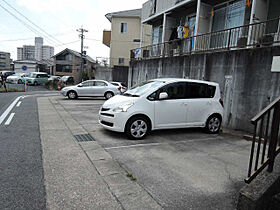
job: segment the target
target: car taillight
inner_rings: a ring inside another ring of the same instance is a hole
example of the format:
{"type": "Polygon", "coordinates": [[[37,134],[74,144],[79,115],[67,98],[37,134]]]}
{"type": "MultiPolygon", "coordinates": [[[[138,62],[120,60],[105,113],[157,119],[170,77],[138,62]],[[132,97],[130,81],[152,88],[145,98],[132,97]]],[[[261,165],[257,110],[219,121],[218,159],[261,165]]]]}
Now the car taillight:
{"type": "Polygon", "coordinates": [[[118,87],[119,92],[121,89],[121,87],[118,87]]]}
{"type": "Polygon", "coordinates": [[[223,108],[224,106],[224,104],[222,99],[220,97],[219,101],[222,106],[223,108]]]}

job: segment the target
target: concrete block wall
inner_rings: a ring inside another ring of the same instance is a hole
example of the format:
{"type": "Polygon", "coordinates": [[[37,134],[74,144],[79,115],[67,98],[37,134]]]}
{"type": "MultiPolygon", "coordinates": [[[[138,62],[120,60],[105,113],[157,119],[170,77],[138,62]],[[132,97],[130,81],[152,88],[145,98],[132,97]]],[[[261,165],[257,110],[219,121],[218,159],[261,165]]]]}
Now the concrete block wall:
{"type": "Polygon", "coordinates": [[[275,73],[271,72],[272,57],[280,55],[280,47],[268,47],[262,48],[235,50],[224,52],[209,53],[189,55],[167,58],[163,58],[135,61],[131,61],[129,72],[129,84],[134,85],[142,81],[156,78],[173,77],[207,80],[216,82],[220,84],[221,92],[224,103],[224,114],[223,127],[251,132],[253,128],[250,123],[251,118],[255,116],[260,111],[277,97],[280,95],[280,73],[275,73]]]}

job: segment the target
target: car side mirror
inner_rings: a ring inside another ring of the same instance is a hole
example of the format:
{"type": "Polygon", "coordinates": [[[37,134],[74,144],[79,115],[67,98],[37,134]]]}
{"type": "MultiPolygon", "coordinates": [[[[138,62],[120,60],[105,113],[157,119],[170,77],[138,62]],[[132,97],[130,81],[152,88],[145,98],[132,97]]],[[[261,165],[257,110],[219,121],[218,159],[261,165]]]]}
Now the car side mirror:
{"type": "Polygon", "coordinates": [[[163,92],[159,94],[159,98],[160,100],[167,99],[168,98],[168,94],[165,92],[163,92]]]}

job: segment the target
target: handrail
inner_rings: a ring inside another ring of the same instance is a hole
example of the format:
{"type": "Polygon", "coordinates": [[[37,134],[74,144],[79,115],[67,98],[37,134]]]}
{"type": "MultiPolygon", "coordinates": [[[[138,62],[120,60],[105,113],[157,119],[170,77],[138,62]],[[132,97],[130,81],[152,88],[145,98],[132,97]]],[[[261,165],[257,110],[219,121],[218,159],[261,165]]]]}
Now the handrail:
{"type": "Polygon", "coordinates": [[[266,107],[258,114],[253,118],[251,119],[251,123],[254,124],[264,115],[269,111],[274,108],[275,104],[280,101],[280,97],[277,98],[271,103],[266,107]]]}

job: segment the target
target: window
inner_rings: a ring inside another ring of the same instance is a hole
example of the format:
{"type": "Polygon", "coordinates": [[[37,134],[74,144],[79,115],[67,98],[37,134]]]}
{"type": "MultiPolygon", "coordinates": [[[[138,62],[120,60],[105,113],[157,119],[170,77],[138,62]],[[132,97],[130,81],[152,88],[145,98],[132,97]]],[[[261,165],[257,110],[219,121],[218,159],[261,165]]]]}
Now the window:
{"type": "Polygon", "coordinates": [[[106,86],[108,85],[104,82],[99,81],[95,81],[95,86],[106,86]]]}
{"type": "Polygon", "coordinates": [[[60,55],[56,57],[56,60],[61,60],[72,61],[72,54],[66,53],[68,54],[62,55],[60,55]]]}
{"type": "Polygon", "coordinates": [[[168,94],[168,99],[182,99],[186,98],[186,93],[187,83],[185,82],[178,82],[170,84],[169,84],[159,89],[159,90],[157,94],[157,98],[158,98],[160,93],[165,92],[168,94]]]}
{"type": "Polygon", "coordinates": [[[133,42],[139,43],[140,41],[140,39],[134,39],[133,42]]]}
{"type": "Polygon", "coordinates": [[[127,23],[121,23],[121,33],[127,33],[127,23]]]}
{"type": "Polygon", "coordinates": [[[162,26],[157,26],[159,27],[153,27],[152,36],[152,44],[157,44],[162,42],[162,26]]]}
{"type": "Polygon", "coordinates": [[[209,85],[201,83],[188,83],[187,87],[187,91],[186,98],[213,98],[215,94],[216,87],[214,86],[209,85]]]}
{"type": "Polygon", "coordinates": [[[72,65],[66,65],[56,64],[56,71],[59,72],[70,72],[71,74],[72,70],[72,65]]]}
{"type": "Polygon", "coordinates": [[[36,78],[45,78],[49,76],[46,74],[37,74],[36,78]]]}
{"type": "Polygon", "coordinates": [[[6,67],[6,63],[2,62],[0,62],[0,67],[6,67]]]}
{"type": "Polygon", "coordinates": [[[0,59],[6,59],[6,55],[4,54],[0,54],[0,59]]]}
{"type": "Polygon", "coordinates": [[[124,58],[119,58],[119,65],[123,65],[124,63],[124,58]]]}
{"type": "Polygon", "coordinates": [[[82,83],[82,87],[87,87],[94,86],[93,83],[95,82],[91,81],[88,81],[90,82],[84,82],[82,83]]]}

